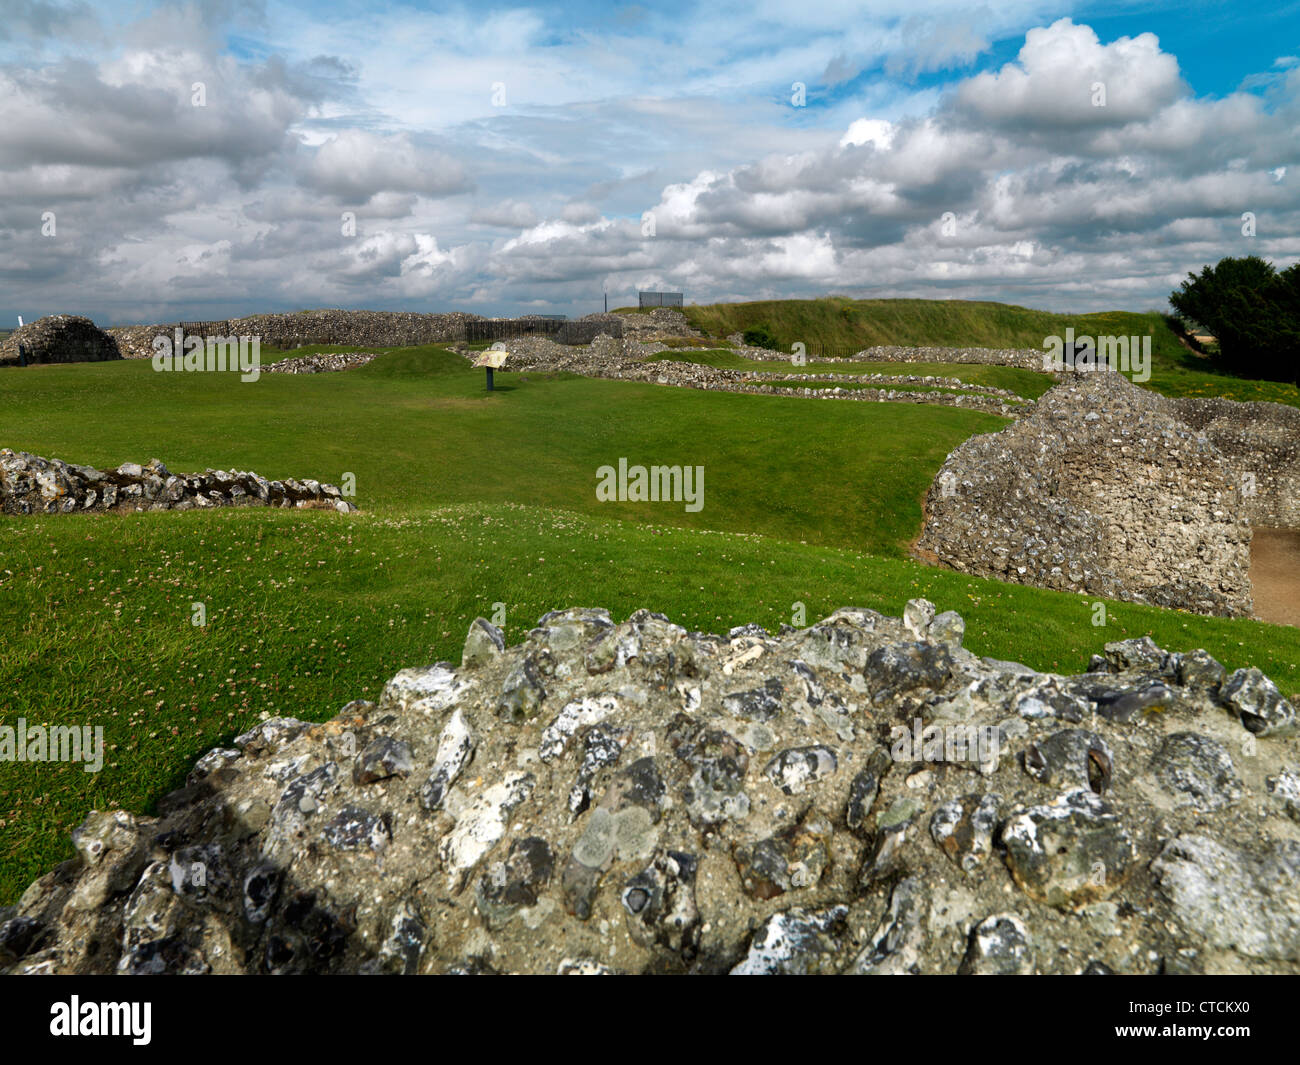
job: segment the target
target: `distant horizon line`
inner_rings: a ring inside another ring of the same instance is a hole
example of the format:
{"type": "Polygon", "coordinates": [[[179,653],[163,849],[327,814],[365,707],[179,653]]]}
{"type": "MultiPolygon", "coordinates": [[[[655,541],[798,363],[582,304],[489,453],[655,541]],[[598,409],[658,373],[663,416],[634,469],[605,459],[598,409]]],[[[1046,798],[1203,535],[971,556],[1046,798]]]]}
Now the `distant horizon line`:
{"type": "MultiPolygon", "coordinates": [[[[510,313],[471,311],[456,307],[439,310],[417,309],[412,307],[323,306],[288,310],[262,310],[234,315],[200,317],[192,314],[164,321],[114,320],[102,326],[94,315],[68,310],[52,311],[46,314],[31,315],[22,311],[25,324],[60,314],[76,315],[88,318],[102,329],[172,325],[186,321],[239,321],[259,316],[304,314],[333,311],[349,313],[422,314],[433,315],[466,314],[485,319],[508,319],[561,313],[554,310],[526,309],[510,313]]],[[[819,296],[750,298],[701,302],[687,301],[683,307],[703,307],[760,303],[794,303],[824,300],[843,300],[855,302],[913,302],[994,304],[1056,315],[1113,313],[1117,312],[1170,314],[1170,310],[1152,306],[1141,309],[1131,309],[1111,306],[1085,311],[1066,311],[994,299],[969,297],[869,296],[830,293],[819,296]]],[[[576,319],[595,314],[643,310],[634,304],[625,304],[606,311],[599,309],[568,316],[576,319]]],[[[0,321],[8,320],[8,324],[0,325],[0,333],[10,332],[17,328],[18,312],[0,312],[0,321]]]]}

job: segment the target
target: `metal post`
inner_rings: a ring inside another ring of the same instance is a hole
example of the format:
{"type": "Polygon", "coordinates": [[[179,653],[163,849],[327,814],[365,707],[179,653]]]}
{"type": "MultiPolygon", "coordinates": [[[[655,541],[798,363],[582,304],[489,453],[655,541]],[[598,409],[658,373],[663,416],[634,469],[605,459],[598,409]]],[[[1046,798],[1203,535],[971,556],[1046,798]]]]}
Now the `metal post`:
{"type": "Polygon", "coordinates": [[[494,391],[493,368],[489,366],[486,369],[487,391],[494,391]]]}

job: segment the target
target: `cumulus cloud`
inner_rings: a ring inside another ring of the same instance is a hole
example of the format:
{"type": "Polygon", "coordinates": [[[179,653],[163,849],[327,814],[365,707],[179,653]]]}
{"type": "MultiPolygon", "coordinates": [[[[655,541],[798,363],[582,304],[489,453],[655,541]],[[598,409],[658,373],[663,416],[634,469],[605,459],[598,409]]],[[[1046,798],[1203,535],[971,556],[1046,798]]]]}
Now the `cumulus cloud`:
{"type": "Polygon", "coordinates": [[[444,196],[466,191],[469,187],[463,167],[459,161],[438,150],[416,145],[408,134],[379,135],[359,130],[347,130],[318,146],[302,169],[303,184],[342,200],[365,202],[382,192],[409,192],[430,197],[444,196]]]}
{"type": "Polygon", "coordinates": [[[470,223],[506,229],[528,229],[537,224],[538,218],[535,209],[525,201],[506,199],[493,204],[484,205],[473,209],[470,216],[470,223]]]}
{"type": "Polygon", "coordinates": [[[53,0],[8,0],[0,24],[0,40],[30,37],[37,38],[89,29],[94,23],[94,16],[89,6],[79,0],[67,3],[60,3],[53,0]]]}
{"type": "MultiPolygon", "coordinates": [[[[1106,40],[1069,18],[1027,28],[1014,60],[966,72],[997,37],[1005,11],[950,18],[928,0],[893,4],[884,23],[844,0],[810,11],[804,37],[763,41],[737,6],[708,17],[736,23],[735,60],[696,23],[667,26],[658,14],[589,28],[585,38],[551,41],[545,24],[527,10],[480,20],[463,11],[430,16],[387,8],[377,23],[404,43],[391,73],[365,49],[336,50],[338,35],[375,33],[351,17],[304,23],[300,50],[252,49],[237,58],[225,45],[225,20],[251,17],[238,0],[161,8],[120,32],[113,47],[0,64],[0,220],[4,313],[89,312],[104,320],[246,313],[257,309],[330,305],[578,312],[599,309],[602,288],[623,302],[639,287],[679,289],[697,301],[850,293],[1007,299],[1063,309],[1159,305],[1186,271],[1223,255],[1257,253],[1289,265],[1300,233],[1300,66],[1284,55],[1269,67],[1259,90],[1194,96],[1175,59],[1150,32],[1106,40]],[[820,108],[790,108],[790,69],[826,72],[820,108]],[[410,70],[416,54],[425,55],[402,122],[384,77],[410,70]],[[505,75],[509,107],[493,107],[489,92],[508,40],[521,59],[505,75]],[[900,89],[900,79],[948,70],[938,88],[900,89]],[[677,41],[678,50],[650,46],[635,31],[677,41]],[[1242,212],[1257,214],[1257,237],[1242,237],[1242,212]],[[43,212],[57,215],[57,236],[40,232],[43,212]],[[206,106],[192,105],[193,82],[205,83],[206,106]],[[1097,82],[1105,86],[1105,107],[1093,106],[1097,82]],[[681,49],[702,69],[682,70],[681,49]]],[[[80,9],[27,2],[24,24],[56,28],[80,9]]],[[[775,0],[761,0],[756,17],[780,25],[775,0]]]]}
{"type": "Polygon", "coordinates": [[[981,73],[963,82],[956,95],[959,107],[991,125],[1006,128],[1083,128],[1118,125],[1151,117],[1186,91],[1175,56],[1162,52],[1155,34],[1145,33],[1103,45],[1091,28],[1063,18],[1044,28],[1030,29],[1016,60],[997,71],[981,73]]]}

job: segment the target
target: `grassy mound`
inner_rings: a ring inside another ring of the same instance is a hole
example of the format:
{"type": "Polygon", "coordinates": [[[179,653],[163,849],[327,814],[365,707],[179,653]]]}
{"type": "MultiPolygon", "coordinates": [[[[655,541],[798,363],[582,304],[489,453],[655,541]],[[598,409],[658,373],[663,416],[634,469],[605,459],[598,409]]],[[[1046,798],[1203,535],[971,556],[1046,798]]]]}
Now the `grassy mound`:
{"type": "Polygon", "coordinates": [[[920,346],[1042,349],[1045,336],[1065,336],[1071,326],[1077,335],[1151,336],[1153,371],[1148,387],[1170,396],[1221,396],[1242,401],[1261,400],[1300,406],[1300,387],[1236,377],[1215,371],[1206,358],[1188,349],[1161,313],[1103,312],[1088,314],[1062,314],[985,301],[884,299],[860,300],[831,297],[812,300],[783,300],[689,306],[682,309],[693,326],[715,339],[763,326],[776,337],[782,350],[789,351],[795,342],[804,343],[811,356],[820,353],[844,354],[872,346],[920,346]]]}

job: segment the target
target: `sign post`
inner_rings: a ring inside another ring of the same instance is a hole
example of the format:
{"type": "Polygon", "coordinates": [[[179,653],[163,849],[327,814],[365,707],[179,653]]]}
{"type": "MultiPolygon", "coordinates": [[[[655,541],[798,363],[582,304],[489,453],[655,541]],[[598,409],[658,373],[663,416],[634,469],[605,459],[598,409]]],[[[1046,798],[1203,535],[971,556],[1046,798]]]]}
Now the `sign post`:
{"type": "Polygon", "coordinates": [[[502,367],[509,356],[509,352],[498,348],[493,348],[483,351],[472,365],[477,368],[481,367],[486,369],[486,383],[487,391],[494,391],[494,370],[502,367]]]}

